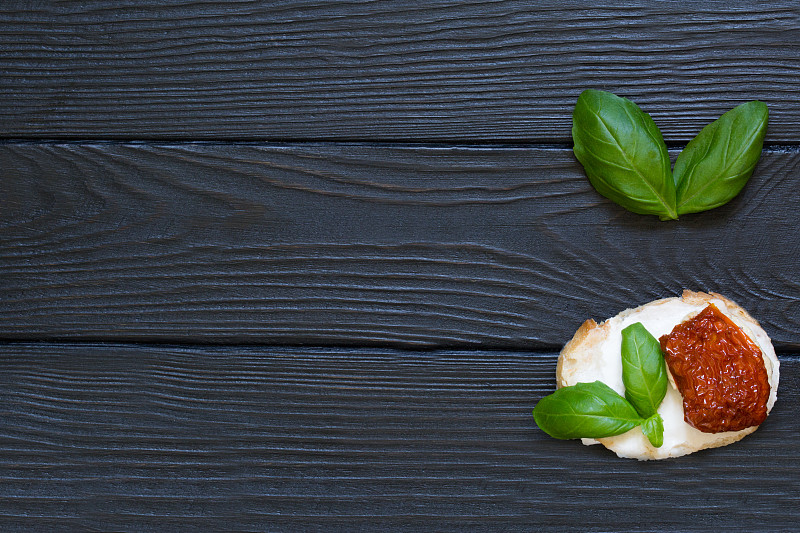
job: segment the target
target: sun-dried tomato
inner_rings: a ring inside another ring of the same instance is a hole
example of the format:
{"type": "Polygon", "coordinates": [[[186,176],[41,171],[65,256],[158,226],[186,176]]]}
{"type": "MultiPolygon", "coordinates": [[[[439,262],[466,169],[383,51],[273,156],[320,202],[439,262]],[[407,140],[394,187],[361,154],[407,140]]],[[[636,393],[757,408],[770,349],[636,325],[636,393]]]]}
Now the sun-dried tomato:
{"type": "Polygon", "coordinates": [[[683,398],[684,413],[686,422],[701,431],[709,433],[736,431],[761,424],[767,417],[767,402],[770,391],[767,373],[760,348],[729,318],[711,304],[694,317],[676,326],[671,333],[660,338],[660,342],[668,367],[683,398]]]}

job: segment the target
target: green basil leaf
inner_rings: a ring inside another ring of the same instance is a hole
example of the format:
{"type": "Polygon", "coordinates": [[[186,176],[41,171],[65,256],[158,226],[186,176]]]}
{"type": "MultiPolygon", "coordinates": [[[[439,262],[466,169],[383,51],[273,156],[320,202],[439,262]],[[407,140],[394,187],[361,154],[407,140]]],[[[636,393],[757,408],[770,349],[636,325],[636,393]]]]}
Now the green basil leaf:
{"type": "Polygon", "coordinates": [[[573,115],[573,136],[575,156],[583,166],[591,184],[599,193],[634,213],[658,215],[663,219],[677,219],[675,185],[670,168],[670,161],[662,135],[652,118],[631,101],[608,92],[588,89],[579,96],[573,115]]]}
{"type": "Polygon", "coordinates": [[[621,434],[641,424],[643,421],[636,411],[622,396],[605,384],[599,381],[591,383],[582,383],[562,388],[540,400],[535,407],[533,413],[537,425],[550,436],[559,439],[590,438],[601,438],[621,434]]]}
{"type": "Polygon", "coordinates": [[[641,426],[641,429],[643,433],[648,439],[653,446],[657,448],[663,445],[664,426],[662,417],[658,414],[654,414],[654,415],[646,419],[641,426]]]}
{"type": "Polygon", "coordinates": [[[643,418],[648,418],[655,414],[666,393],[668,382],[665,360],[658,340],[653,337],[641,323],[637,322],[622,329],[622,335],[621,352],[622,356],[622,375],[625,388],[625,396],[643,418]]]}
{"type": "Polygon", "coordinates": [[[751,101],[726,112],[719,119],[708,125],[685,147],[676,160],[674,171],[677,200],[677,210],[679,214],[698,212],[724,205],[740,192],[752,174],[761,154],[768,121],[768,108],[762,101],[751,101]]]}

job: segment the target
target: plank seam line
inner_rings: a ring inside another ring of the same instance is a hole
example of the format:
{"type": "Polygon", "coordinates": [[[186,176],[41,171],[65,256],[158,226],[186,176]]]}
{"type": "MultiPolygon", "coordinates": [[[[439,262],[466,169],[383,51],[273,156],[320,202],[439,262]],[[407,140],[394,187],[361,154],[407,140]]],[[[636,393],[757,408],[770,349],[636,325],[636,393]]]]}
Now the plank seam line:
{"type": "MultiPolygon", "coordinates": [[[[151,138],[110,139],[102,138],[32,138],[0,138],[0,145],[95,145],[118,146],[189,146],[193,145],[204,146],[254,146],[323,145],[350,145],[384,147],[398,146],[403,147],[435,148],[452,147],[540,149],[572,150],[572,142],[556,141],[531,141],[507,139],[480,139],[476,140],[456,139],[443,139],[424,141],[413,141],[406,139],[318,138],[211,138],[189,139],[151,138]]],[[[788,153],[800,153],[800,140],[797,144],[764,142],[763,152],[788,153]]],[[[668,150],[681,150],[686,146],[687,142],[666,141],[668,150]]]]}
{"type": "Polygon", "coordinates": [[[65,145],[144,146],[148,145],[161,146],[216,146],[315,145],[352,145],[381,147],[392,146],[430,148],[453,147],[523,148],[572,149],[572,143],[555,141],[529,141],[508,139],[482,140],[449,139],[420,141],[414,141],[406,139],[318,138],[218,138],[174,139],[168,138],[143,138],[117,139],[95,138],[0,138],[0,145],[65,145]]]}
{"type": "Polygon", "coordinates": [[[354,350],[384,350],[402,352],[440,352],[444,351],[473,352],[515,352],[537,354],[559,352],[562,347],[549,345],[526,348],[515,346],[482,346],[474,344],[444,344],[440,345],[401,343],[381,343],[347,344],[328,343],[324,344],[312,343],[280,343],[192,341],[183,341],[179,339],[170,339],[162,341],[136,341],[120,339],[106,339],[90,338],[76,339],[4,338],[0,337],[0,347],[11,346],[29,346],[33,345],[50,346],[60,345],[67,346],[109,346],[181,348],[199,347],[197,348],[286,349],[354,350]]]}
{"type": "MultiPolygon", "coordinates": [[[[17,346],[33,347],[37,346],[48,347],[60,346],[67,347],[131,347],[173,349],[246,349],[250,350],[269,349],[341,351],[355,351],[376,350],[400,353],[406,352],[427,353],[507,353],[512,352],[531,355],[558,354],[563,346],[550,346],[523,348],[516,346],[499,346],[484,347],[472,345],[454,345],[420,346],[393,344],[364,344],[360,345],[288,343],[283,344],[265,343],[184,342],[179,340],[171,340],[162,342],[86,339],[67,340],[63,339],[0,339],[0,348],[17,346]]],[[[800,357],[800,351],[796,348],[775,349],[777,354],[784,357],[800,357]]]]}

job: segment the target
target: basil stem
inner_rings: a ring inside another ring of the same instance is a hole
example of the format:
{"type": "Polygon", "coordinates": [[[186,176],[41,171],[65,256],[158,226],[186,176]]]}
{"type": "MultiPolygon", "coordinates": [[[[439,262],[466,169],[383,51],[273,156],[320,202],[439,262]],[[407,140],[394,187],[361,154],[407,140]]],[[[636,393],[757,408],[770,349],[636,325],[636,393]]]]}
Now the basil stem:
{"type": "Polygon", "coordinates": [[[625,387],[625,396],[643,418],[648,418],[655,414],[667,391],[668,380],[665,360],[658,340],[654,338],[640,322],[625,327],[622,331],[621,353],[622,357],[622,376],[625,387]]]}
{"type": "Polygon", "coordinates": [[[559,439],[590,438],[602,438],[621,434],[641,424],[643,420],[625,399],[607,385],[599,381],[591,383],[578,383],[572,386],[564,387],[541,399],[534,408],[533,413],[537,425],[550,436],[559,439]]]}
{"type": "Polygon", "coordinates": [[[671,173],[669,156],[660,131],[650,116],[631,101],[608,92],[588,89],[579,96],[574,110],[572,131],[575,156],[583,166],[591,184],[599,193],[635,213],[657,215],[664,219],[677,219],[675,184],[671,173]]]}
{"type": "Polygon", "coordinates": [[[768,121],[768,108],[763,102],[751,101],[729,111],[707,126],[685,147],[676,160],[674,171],[677,200],[677,209],[679,214],[698,212],[724,205],[740,192],[752,174],[761,154],[768,121]]]}

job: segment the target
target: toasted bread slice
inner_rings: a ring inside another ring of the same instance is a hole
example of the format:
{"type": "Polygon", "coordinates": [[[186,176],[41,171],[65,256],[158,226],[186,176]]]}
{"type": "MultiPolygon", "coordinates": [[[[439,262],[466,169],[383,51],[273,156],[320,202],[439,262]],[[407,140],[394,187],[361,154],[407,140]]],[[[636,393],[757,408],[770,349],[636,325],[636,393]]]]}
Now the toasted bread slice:
{"type": "MultiPolygon", "coordinates": [[[[591,319],[585,321],[559,354],[556,374],[558,387],[600,380],[624,396],[621,355],[621,330],[632,323],[639,322],[656,338],[669,333],[674,326],[692,317],[712,303],[742,329],[761,349],[770,387],[767,412],[771,410],[776,400],[779,377],[779,362],[769,337],[756,320],[734,302],[716,293],[684,291],[681,297],[661,299],[633,309],[629,309],[600,324],[591,319]]],[[[638,427],[623,434],[599,439],[582,439],[586,445],[600,443],[622,457],[646,460],[682,456],[702,449],[728,445],[755,431],[756,426],[737,431],[717,433],[704,433],[684,422],[683,400],[670,375],[670,385],[658,411],[664,421],[664,444],[658,448],[653,447],[638,427]]]]}

